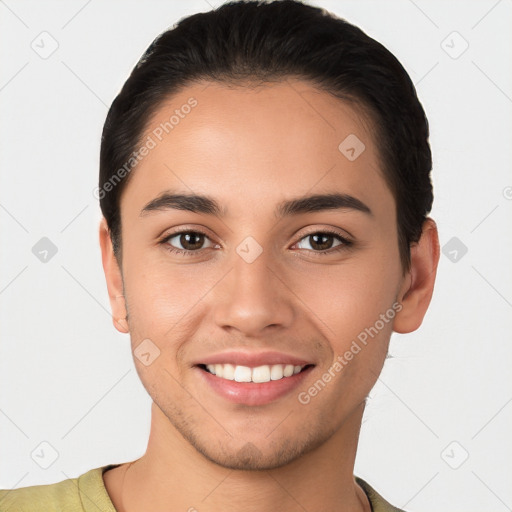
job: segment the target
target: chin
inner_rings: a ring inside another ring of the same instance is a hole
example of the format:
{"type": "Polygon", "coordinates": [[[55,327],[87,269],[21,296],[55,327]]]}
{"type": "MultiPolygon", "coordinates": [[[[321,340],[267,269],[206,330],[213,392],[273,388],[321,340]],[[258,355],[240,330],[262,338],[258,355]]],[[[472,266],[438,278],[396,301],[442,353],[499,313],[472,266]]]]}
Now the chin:
{"type": "Polygon", "coordinates": [[[211,462],[226,469],[245,471],[266,471],[282,467],[292,463],[323,443],[324,439],[293,439],[285,438],[271,442],[267,439],[253,442],[241,440],[231,442],[229,446],[209,441],[203,442],[193,437],[188,439],[192,446],[204,457],[211,462]]]}
{"type": "Polygon", "coordinates": [[[294,453],[289,450],[264,454],[252,443],[248,442],[235,453],[213,453],[212,450],[203,450],[199,447],[195,447],[202,455],[210,461],[226,469],[246,471],[265,471],[278,468],[286,465],[300,457],[302,453],[298,452],[294,453]]]}

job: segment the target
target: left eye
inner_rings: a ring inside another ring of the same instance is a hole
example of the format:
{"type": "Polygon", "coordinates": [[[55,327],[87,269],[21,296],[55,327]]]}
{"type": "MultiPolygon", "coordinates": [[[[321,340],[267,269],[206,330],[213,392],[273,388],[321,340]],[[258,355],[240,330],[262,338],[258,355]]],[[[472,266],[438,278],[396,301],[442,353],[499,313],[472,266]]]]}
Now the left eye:
{"type": "Polygon", "coordinates": [[[311,249],[315,251],[315,252],[328,250],[329,249],[343,245],[350,245],[349,241],[345,239],[339,235],[332,233],[328,233],[316,232],[308,235],[302,238],[297,244],[298,248],[303,249],[311,249]],[[306,245],[309,245],[309,247],[300,246],[305,240],[308,241],[306,245]],[[333,245],[336,240],[338,241],[338,245],[333,245]]]}

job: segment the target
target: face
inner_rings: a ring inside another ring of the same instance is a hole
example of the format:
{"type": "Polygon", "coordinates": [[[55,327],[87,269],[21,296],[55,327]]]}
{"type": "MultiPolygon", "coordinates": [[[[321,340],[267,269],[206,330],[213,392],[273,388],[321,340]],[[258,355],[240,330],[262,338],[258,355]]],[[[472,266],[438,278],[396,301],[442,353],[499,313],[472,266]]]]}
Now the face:
{"type": "Polygon", "coordinates": [[[133,172],[121,198],[122,240],[122,274],[129,329],[136,367],[143,384],[162,414],[160,429],[179,433],[211,461],[230,468],[262,469],[282,466],[321,445],[339,431],[346,420],[362,406],[383,365],[404,279],[399,257],[395,201],[382,176],[371,128],[357,109],[303,81],[287,81],[259,87],[229,87],[214,83],[194,84],[173,97],[154,114],[143,138],[151,147],[133,172]]]}

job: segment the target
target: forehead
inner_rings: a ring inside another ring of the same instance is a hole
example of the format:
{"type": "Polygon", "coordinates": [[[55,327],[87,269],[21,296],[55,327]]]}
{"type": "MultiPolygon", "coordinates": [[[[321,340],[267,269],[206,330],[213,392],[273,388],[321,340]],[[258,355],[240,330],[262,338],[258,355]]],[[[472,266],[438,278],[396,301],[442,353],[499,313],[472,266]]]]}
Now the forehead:
{"type": "Polygon", "coordinates": [[[377,150],[371,135],[371,123],[356,106],[341,100],[305,81],[290,80],[257,86],[229,86],[218,83],[202,82],[188,86],[164,102],[148,122],[142,141],[150,148],[134,169],[130,182],[121,198],[121,208],[126,203],[141,205],[167,189],[205,194],[216,197],[221,203],[256,208],[262,208],[262,200],[279,202],[284,198],[307,193],[323,193],[336,189],[372,203],[371,195],[384,194],[393,202],[380,171],[377,150]]]}

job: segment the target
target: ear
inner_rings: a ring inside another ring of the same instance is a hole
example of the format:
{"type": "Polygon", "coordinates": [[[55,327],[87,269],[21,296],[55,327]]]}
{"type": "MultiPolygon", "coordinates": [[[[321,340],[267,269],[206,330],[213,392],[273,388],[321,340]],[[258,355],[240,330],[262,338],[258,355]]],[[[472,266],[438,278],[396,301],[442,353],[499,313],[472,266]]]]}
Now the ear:
{"type": "Polygon", "coordinates": [[[397,299],[402,305],[402,309],[396,314],[393,325],[393,330],[398,333],[408,333],[414,331],[420,327],[429,305],[432,297],[440,253],[438,234],[436,223],[433,219],[428,218],[423,222],[422,234],[419,241],[411,246],[411,268],[404,278],[397,299]]]}
{"type": "Polygon", "coordinates": [[[122,333],[128,333],[129,331],[127,320],[127,314],[122,276],[117,260],[114,254],[110,233],[106,220],[102,218],[99,229],[99,236],[102,258],[102,263],[105,275],[107,286],[113,317],[113,323],[116,329],[122,333]]]}

